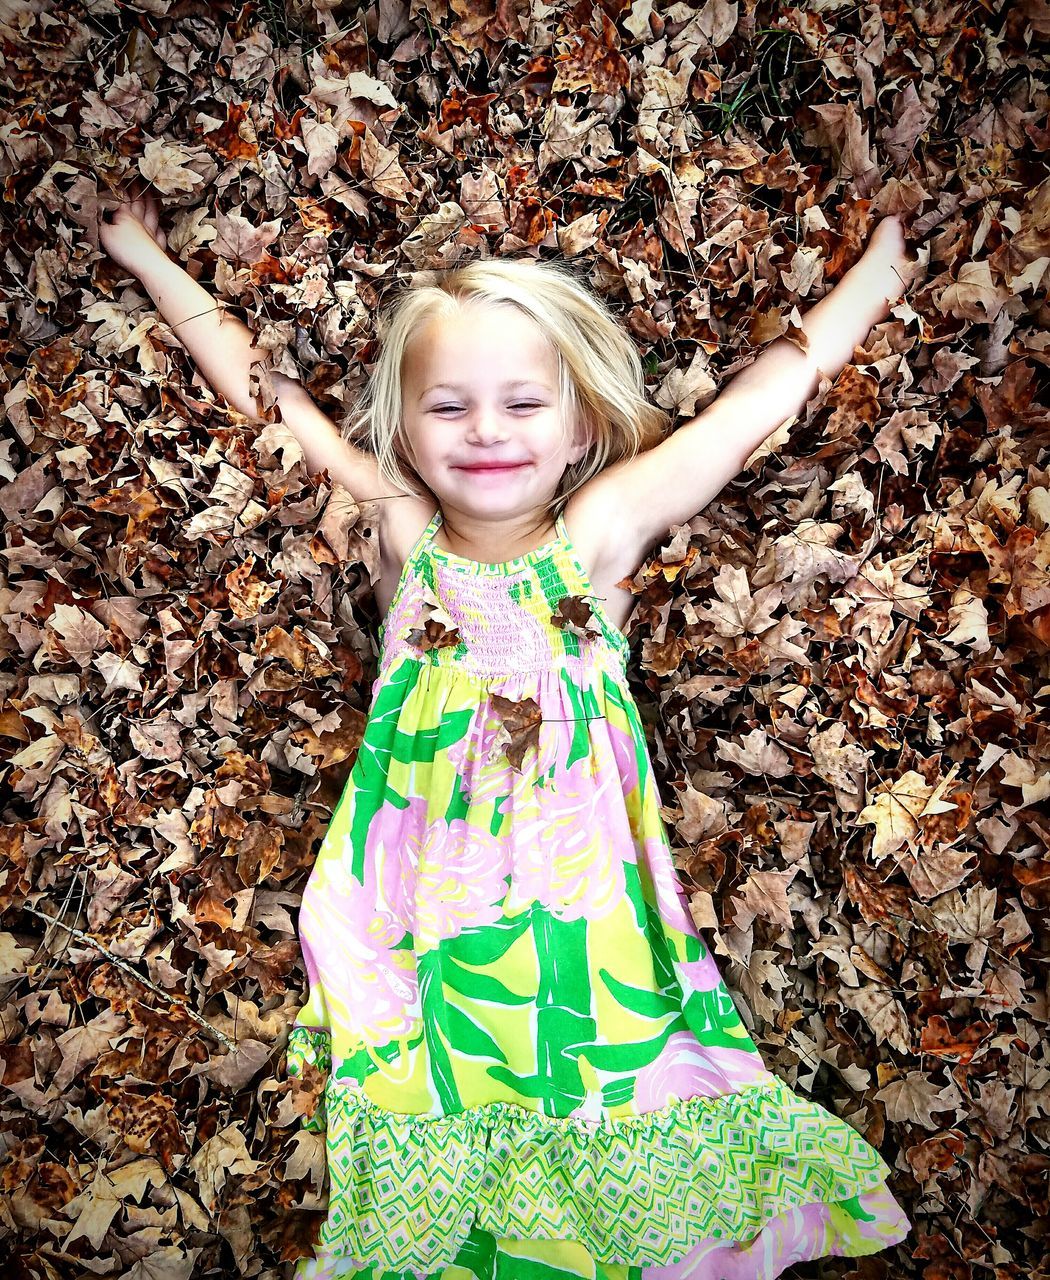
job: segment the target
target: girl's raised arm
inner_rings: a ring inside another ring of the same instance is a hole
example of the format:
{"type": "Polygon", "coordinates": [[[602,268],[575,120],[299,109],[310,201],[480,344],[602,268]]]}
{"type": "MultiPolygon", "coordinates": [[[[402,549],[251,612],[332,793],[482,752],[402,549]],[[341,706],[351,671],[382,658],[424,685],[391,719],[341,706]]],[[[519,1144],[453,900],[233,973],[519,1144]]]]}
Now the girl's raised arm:
{"type": "MultiPolygon", "coordinates": [[[[112,221],[99,224],[99,241],[110,256],[139,279],[214,391],[221,395],[228,404],[250,419],[263,420],[257,403],[249,393],[249,367],[263,358],[247,326],[216,303],[215,298],[167,255],[156,202],[150,196],[124,201],[114,212],[112,221]]],[[[380,480],[374,456],[353,446],[341,436],[333,421],[318,408],[301,384],[276,372],[273,377],[282,419],[302,447],[308,469],[315,474],[327,468],[331,477],[362,501],[378,496],[380,480]]]]}
{"type": "MultiPolygon", "coordinates": [[[[873,326],[886,316],[890,304],[902,295],[914,264],[907,259],[901,223],[897,217],[886,217],[877,226],[862,257],[825,296],[801,317],[807,348],[805,352],[784,337],[772,343],[748,368],[735,377],[719,397],[720,413],[736,415],[745,435],[738,473],[751,452],[783,422],[801,412],[822,375],[834,380],[853,354],[855,347],[866,340],[873,326]]],[[[703,420],[703,413],[686,426],[703,420]]]]}
{"type": "Polygon", "coordinates": [[[742,469],[750,454],[782,423],[802,410],[822,374],[834,379],[875,324],[887,315],[889,304],[902,294],[915,263],[907,258],[900,220],[889,216],[879,223],[862,257],[827,295],[805,313],[802,320],[808,348],[805,353],[783,336],[774,342],[745,370],[734,378],[712,403],[658,445],[629,461],[612,465],[584,487],[578,505],[587,510],[583,521],[597,528],[616,529],[619,547],[609,547],[608,564],[622,565],[624,573],[632,572],[648,549],[675,524],[685,523],[704,508],[742,469]]]}

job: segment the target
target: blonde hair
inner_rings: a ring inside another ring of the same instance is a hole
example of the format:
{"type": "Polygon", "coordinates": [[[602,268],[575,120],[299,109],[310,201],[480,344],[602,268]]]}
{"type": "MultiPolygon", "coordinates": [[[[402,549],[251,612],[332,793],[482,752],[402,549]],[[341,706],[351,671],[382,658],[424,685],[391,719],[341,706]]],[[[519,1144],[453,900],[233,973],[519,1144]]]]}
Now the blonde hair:
{"type": "Polygon", "coordinates": [[[646,400],[643,366],[634,341],[602,301],[565,265],[529,258],[480,259],[448,270],[423,273],[422,282],[401,287],[381,310],[377,323],[381,349],[367,384],[343,422],[342,434],[369,447],[376,457],[381,477],[395,488],[424,496],[430,492],[408,459],[403,430],[402,368],[408,343],[433,319],[443,319],[472,304],[513,305],[538,325],[558,356],[559,403],[566,427],[581,426],[590,444],[581,459],[567,467],[552,501],[552,515],[561,511],[571,494],[612,463],[632,457],[658,443],[672,422],[670,414],[646,400]]]}

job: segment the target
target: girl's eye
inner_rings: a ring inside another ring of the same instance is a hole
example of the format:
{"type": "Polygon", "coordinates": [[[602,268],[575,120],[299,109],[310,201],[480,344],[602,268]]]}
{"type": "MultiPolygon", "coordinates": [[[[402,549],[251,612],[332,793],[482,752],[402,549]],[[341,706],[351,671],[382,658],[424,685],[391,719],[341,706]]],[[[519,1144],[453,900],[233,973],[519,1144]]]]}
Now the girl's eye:
{"type": "MultiPolygon", "coordinates": [[[[539,404],[532,402],[519,402],[509,406],[514,409],[533,409],[541,407],[539,404]]],[[[431,411],[436,413],[455,412],[459,412],[459,406],[449,405],[442,405],[436,407],[431,411]]]]}

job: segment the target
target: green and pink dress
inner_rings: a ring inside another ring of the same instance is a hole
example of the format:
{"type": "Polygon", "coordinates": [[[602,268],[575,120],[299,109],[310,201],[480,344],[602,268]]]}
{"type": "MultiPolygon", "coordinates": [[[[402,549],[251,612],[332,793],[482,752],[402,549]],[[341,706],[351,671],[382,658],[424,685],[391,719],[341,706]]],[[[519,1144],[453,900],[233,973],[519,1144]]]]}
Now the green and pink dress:
{"type": "Polygon", "coordinates": [[[675,873],[642,724],[625,678],[628,641],[604,615],[560,518],[554,540],[508,562],[484,565],[436,547],[437,513],[411,551],[380,634],[381,659],[365,734],[304,893],[299,928],[310,990],[289,1037],[288,1073],[316,1063],[327,1076],[324,1103],[307,1127],[326,1131],[330,1200],[313,1259],[298,1262],[294,1280],[423,1280],[771,1280],[795,1262],[828,1255],[866,1256],[904,1239],[911,1225],[887,1187],[887,1163],[849,1124],[793,1091],[765,1067],[691,918],[675,873]],[[540,707],[538,734],[514,769],[493,695],[540,707]],[[594,615],[586,628],[559,627],[552,618],[565,595],[587,597],[594,615]],[[436,603],[447,616],[443,646],[426,647],[436,603]]]}

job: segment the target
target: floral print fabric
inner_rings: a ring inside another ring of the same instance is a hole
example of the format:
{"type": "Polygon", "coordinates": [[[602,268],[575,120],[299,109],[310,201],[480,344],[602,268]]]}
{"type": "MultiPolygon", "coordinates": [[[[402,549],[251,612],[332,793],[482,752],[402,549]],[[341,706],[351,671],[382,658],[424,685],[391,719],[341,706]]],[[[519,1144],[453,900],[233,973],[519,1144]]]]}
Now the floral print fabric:
{"type": "Polygon", "coordinates": [[[561,518],[551,543],[508,562],[481,565],[436,547],[437,513],[408,558],[381,633],[381,658],[363,741],[304,893],[299,930],[310,987],[288,1043],[289,1074],[312,1062],[328,1076],[323,1106],[306,1127],[326,1131],[330,1203],[314,1259],[299,1261],[296,1280],[440,1275],[448,1280],[613,1275],[629,1280],[776,1276],[793,1261],[831,1254],[871,1254],[903,1238],[910,1225],[885,1186],[889,1167],[851,1126],[793,1092],[766,1069],[692,920],[676,877],[639,714],[624,677],[628,645],[594,597],[561,518]],[[514,769],[494,695],[541,708],[537,739],[514,769]],[[588,597],[594,616],[584,634],[552,620],[565,595],[588,597]],[[420,644],[435,604],[452,626],[439,648],[420,644]]]}

